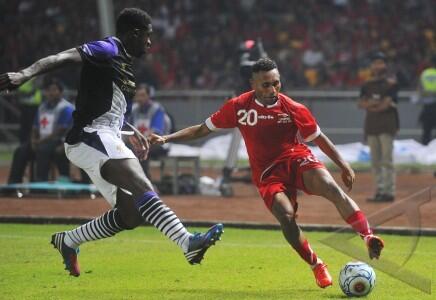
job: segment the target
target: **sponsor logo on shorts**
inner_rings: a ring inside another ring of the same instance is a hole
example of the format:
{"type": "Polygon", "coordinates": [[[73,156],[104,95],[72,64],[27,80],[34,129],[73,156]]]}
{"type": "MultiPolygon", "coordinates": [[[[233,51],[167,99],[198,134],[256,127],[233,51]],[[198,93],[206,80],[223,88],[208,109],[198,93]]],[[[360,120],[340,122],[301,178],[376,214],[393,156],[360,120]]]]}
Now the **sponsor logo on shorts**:
{"type": "Polygon", "coordinates": [[[123,151],[123,146],[121,144],[117,144],[119,145],[116,145],[116,150],[120,153],[124,152],[123,151]]]}

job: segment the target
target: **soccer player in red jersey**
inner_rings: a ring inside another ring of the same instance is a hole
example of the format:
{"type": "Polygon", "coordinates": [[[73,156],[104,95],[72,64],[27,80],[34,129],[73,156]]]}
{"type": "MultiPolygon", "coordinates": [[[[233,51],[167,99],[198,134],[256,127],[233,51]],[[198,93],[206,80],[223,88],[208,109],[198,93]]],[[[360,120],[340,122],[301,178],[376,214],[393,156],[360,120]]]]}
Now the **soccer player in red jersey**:
{"type": "Polygon", "coordinates": [[[186,128],[172,134],[161,136],[153,135],[150,142],[162,144],[167,142],[182,141],[203,137],[218,129],[238,127],[243,137],[248,151],[253,181],[266,205],[279,222],[286,240],[312,268],[318,285],[323,288],[332,284],[332,279],[325,265],[312,249],[296,222],[297,203],[296,198],[297,188],[307,193],[322,196],[333,203],[342,217],[365,241],[371,258],[378,258],[384,245],[382,240],[373,234],[365,216],[354,201],[342,190],[325,167],[311,152],[304,142],[314,142],[342,171],[342,179],[346,187],[351,190],[355,177],[353,170],[343,159],[327,136],[322,133],[310,111],[303,105],[280,93],[281,84],[280,75],[275,62],[268,58],[261,58],[253,65],[251,83],[253,90],[231,99],[202,124],[186,128]]]}

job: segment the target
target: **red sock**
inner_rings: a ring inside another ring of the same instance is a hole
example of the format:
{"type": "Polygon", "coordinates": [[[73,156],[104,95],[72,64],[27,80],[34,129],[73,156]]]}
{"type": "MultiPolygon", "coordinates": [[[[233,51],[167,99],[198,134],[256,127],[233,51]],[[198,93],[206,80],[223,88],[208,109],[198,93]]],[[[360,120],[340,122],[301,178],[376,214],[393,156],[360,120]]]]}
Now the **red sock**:
{"type": "Polygon", "coordinates": [[[359,211],[356,211],[351,215],[347,218],[346,222],[351,225],[353,229],[363,237],[367,236],[372,234],[372,231],[366,218],[363,212],[359,211]]]}
{"type": "Polygon", "coordinates": [[[318,260],[317,256],[310,246],[307,240],[305,240],[299,245],[301,247],[295,248],[294,248],[303,259],[304,260],[310,265],[312,266],[317,263],[317,259],[318,260]]]}

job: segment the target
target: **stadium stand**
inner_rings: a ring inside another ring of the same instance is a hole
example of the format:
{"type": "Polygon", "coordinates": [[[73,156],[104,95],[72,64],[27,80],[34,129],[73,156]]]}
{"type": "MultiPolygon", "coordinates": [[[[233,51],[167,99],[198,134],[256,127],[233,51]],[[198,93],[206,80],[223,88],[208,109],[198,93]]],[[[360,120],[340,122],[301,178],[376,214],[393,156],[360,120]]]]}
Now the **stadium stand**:
{"type": "MultiPolygon", "coordinates": [[[[338,88],[351,88],[360,86],[369,74],[364,57],[373,50],[381,50],[387,54],[403,87],[415,87],[418,76],[425,66],[425,62],[436,49],[436,39],[434,10],[435,0],[382,1],[378,0],[359,1],[355,0],[306,1],[290,0],[262,1],[249,0],[239,1],[193,1],[189,0],[175,1],[130,1],[114,1],[116,12],[127,6],[140,6],[150,11],[154,19],[155,38],[152,51],[138,66],[138,80],[152,83],[162,89],[204,89],[233,88],[234,75],[237,70],[234,64],[235,52],[240,40],[261,37],[269,54],[277,60],[287,87],[338,88]]],[[[0,46],[0,70],[13,70],[23,67],[38,58],[99,37],[98,14],[95,0],[80,2],[80,10],[75,1],[19,0],[20,1],[0,1],[0,35],[3,41],[0,46]]],[[[70,87],[75,88],[76,77],[73,72],[64,72],[61,77],[70,87]]]]}

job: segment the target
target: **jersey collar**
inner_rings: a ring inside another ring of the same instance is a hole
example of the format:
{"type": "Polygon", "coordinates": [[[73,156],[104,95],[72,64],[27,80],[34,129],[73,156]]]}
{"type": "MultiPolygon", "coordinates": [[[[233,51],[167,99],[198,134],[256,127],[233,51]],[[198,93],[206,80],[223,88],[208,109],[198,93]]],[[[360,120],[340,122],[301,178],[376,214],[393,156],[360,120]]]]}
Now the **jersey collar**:
{"type": "Polygon", "coordinates": [[[266,108],[271,108],[277,106],[279,102],[280,98],[278,97],[277,101],[275,103],[268,105],[264,106],[266,105],[262,104],[259,100],[258,101],[256,97],[255,99],[255,103],[260,106],[266,108]]]}
{"type": "Polygon", "coordinates": [[[119,42],[122,46],[126,55],[129,59],[132,59],[132,57],[128,52],[124,46],[124,45],[121,40],[117,37],[116,36],[112,36],[113,39],[119,42]]]}

